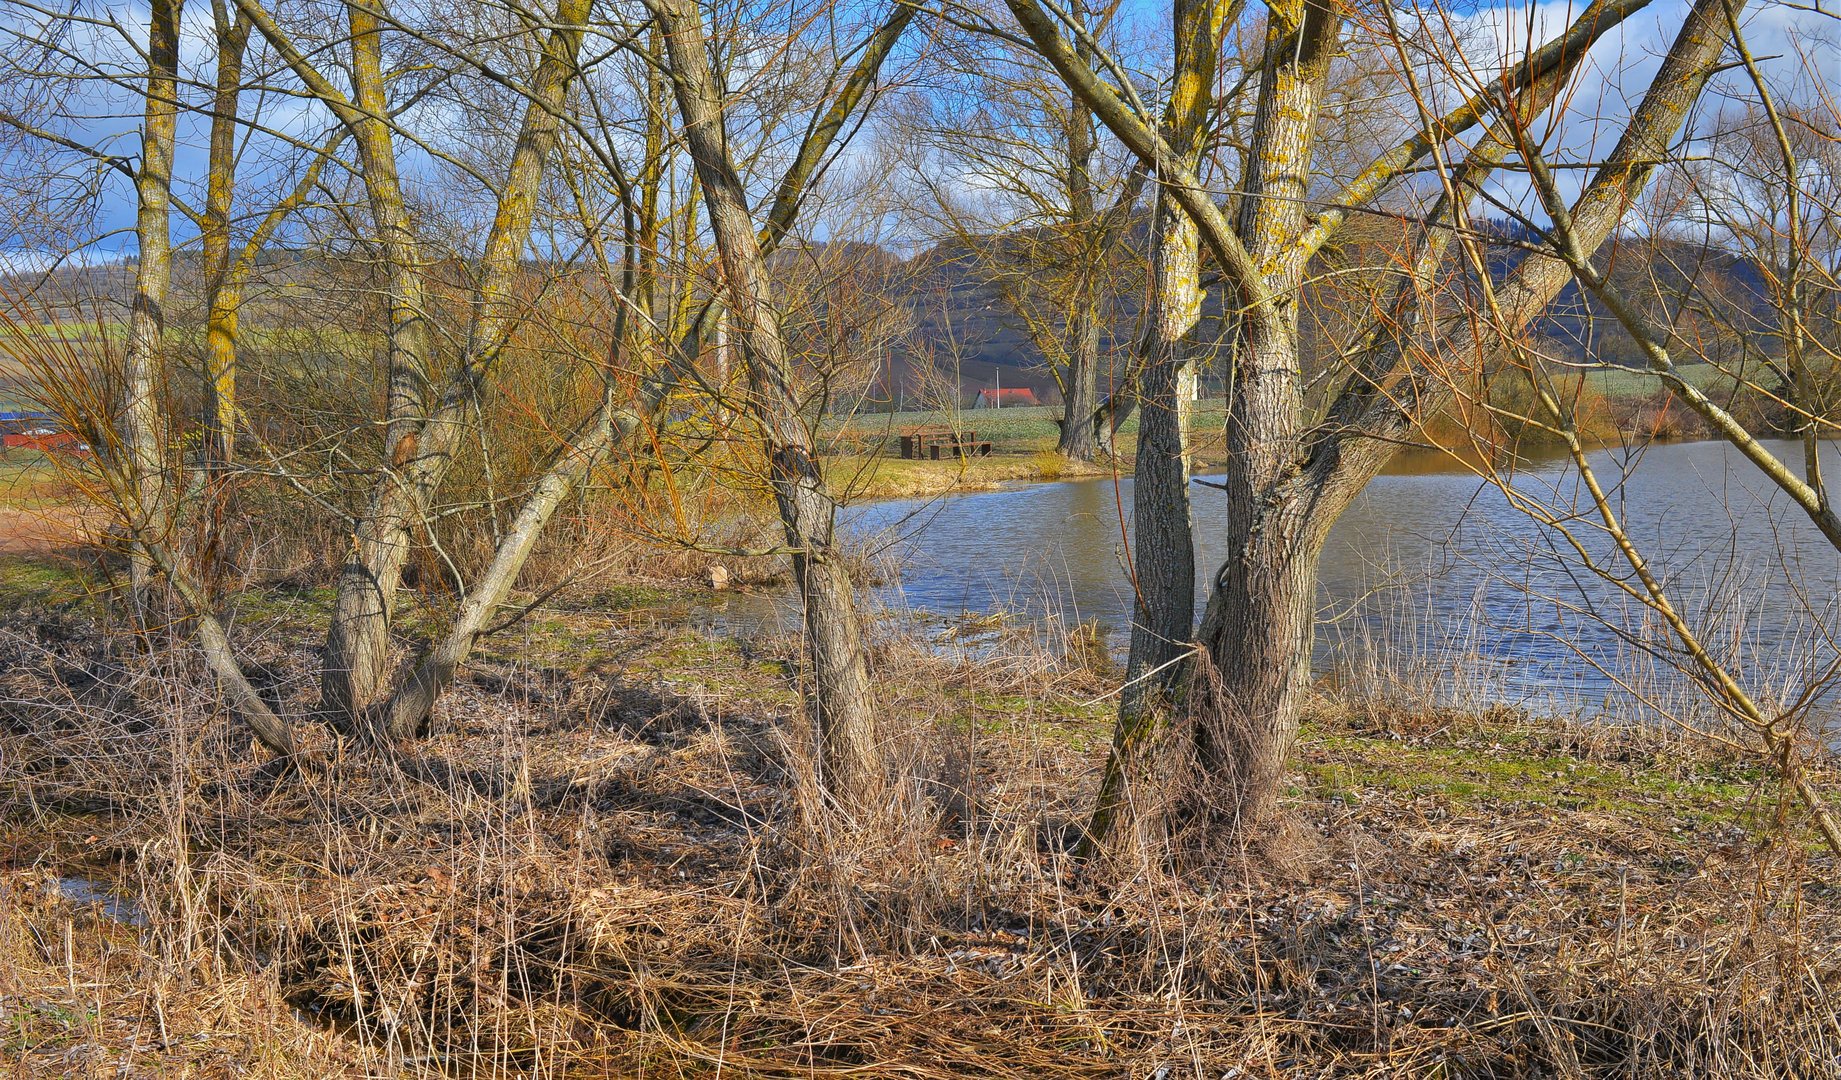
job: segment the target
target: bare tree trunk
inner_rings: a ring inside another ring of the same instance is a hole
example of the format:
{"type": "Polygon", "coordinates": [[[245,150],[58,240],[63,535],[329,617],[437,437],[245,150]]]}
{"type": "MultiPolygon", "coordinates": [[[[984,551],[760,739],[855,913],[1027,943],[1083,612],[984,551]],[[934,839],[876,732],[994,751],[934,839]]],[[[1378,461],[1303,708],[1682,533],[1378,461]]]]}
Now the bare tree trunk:
{"type": "Polygon", "coordinates": [[[1194,626],[1196,565],[1190,489],[1191,467],[1186,438],[1195,375],[1189,353],[1190,339],[1201,312],[1198,235],[1194,224],[1167,199],[1159,198],[1153,223],[1152,280],[1145,347],[1147,355],[1139,383],[1143,400],[1133,484],[1133,523],[1132,580],[1134,599],[1131,645],[1112,746],[1081,855],[1090,855],[1111,831],[1126,794],[1127,775],[1187,670],[1181,659],[1190,652],[1194,626]]]}
{"type": "Polygon", "coordinates": [[[351,52],[349,98],[292,41],[259,0],[234,0],[239,10],[264,36],[312,93],[334,113],[353,138],[377,236],[387,307],[385,453],[380,480],[356,526],[338,587],[322,661],[322,705],[336,717],[350,717],[354,709],[374,698],[383,679],[395,599],[413,527],[418,520],[415,491],[403,468],[419,459],[418,442],[428,383],[429,332],[426,319],[422,253],[404,200],[389,117],[380,28],[375,10],[350,2],[346,6],[351,52]]]}
{"type": "MultiPolygon", "coordinates": [[[[1229,556],[1216,573],[1213,592],[1197,637],[1210,661],[1190,682],[1191,737],[1200,771],[1197,805],[1188,808],[1219,824],[1239,828],[1260,823],[1269,813],[1299,728],[1301,704],[1308,690],[1316,605],[1317,569],[1328,522],[1311,517],[1309,500],[1284,497],[1264,512],[1230,515],[1227,537],[1229,556]]],[[[1249,474],[1229,457],[1229,489],[1247,490],[1249,474]]]]}
{"type": "Polygon", "coordinates": [[[383,38],[375,8],[363,3],[347,2],[346,8],[351,51],[352,106],[344,119],[351,128],[360,157],[361,173],[375,226],[386,286],[388,360],[385,447],[392,460],[414,458],[415,448],[404,441],[414,439],[428,393],[430,335],[425,305],[424,259],[403,193],[390,120],[387,81],[383,68],[383,38]]]}
{"type": "Polygon", "coordinates": [[[412,545],[412,531],[420,518],[420,496],[407,472],[423,455],[419,443],[428,387],[430,334],[427,322],[422,252],[409,217],[396,160],[382,60],[382,36],[375,13],[360,3],[346,4],[352,51],[352,128],[377,236],[385,283],[387,316],[385,460],[369,505],[357,523],[349,556],[341,573],[324,652],[321,684],[323,705],[334,717],[352,718],[378,696],[386,678],[389,637],[401,575],[412,545]]]}
{"type": "MultiPolygon", "coordinates": [[[[1304,523],[1266,520],[1257,534],[1216,572],[1215,597],[1200,631],[1211,664],[1191,682],[1191,714],[1196,717],[1193,733],[1200,772],[1200,807],[1210,818],[1238,829],[1265,821],[1279,792],[1311,676],[1311,645],[1316,617],[1316,564],[1323,548],[1320,539],[1291,531],[1304,523]]],[[[1240,541],[1243,530],[1232,530],[1232,541],[1240,541]]]]}
{"type": "Polygon", "coordinates": [[[204,225],[200,233],[207,308],[205,335],[207,409],[204,433],[208,472],[216,472],[233,459],[236,424],[236,348],[238,309],[229,281],[231,233],[230,220],[234,190],[237,125],[244,61],[251,25],[241,13],[231,16],[225,0],[213,0],[212,8],[217,38],[217,58],[210,134],[204,225]]]}
{"type": "Polygon", "coordinates": [[[201,258],[206,310],[202,380],[205,392],[201,454],[197,483],[203,499],[193,514],[198,534],[195,551],[197,575],[207,594],[214,591],[222,557],[223,525],[229,492],[227,471],[233,458],[236,429],[236,345],[240,293],[231,283],[231,213],[233,205],[240,92],[251,23],[238,11],[233,17],[226,0],[212,0],[216,59],[207,163],[207,182],[203,221],[200,227],[201,258]]]}
{"type": "Polygon", "coordinates": [[[1104,445],[1110,447],[1110,430],[1103,437],[1099,427],[1106,422],[1099,409],[1098,378],[1101,356],[1101,331],[1100,318],[1089,287],[1083,286],[1081,296],[1076,302],[1070,334],[1066,396],[1060,426],[1057,451],[1072,460],[1093,461],[1104,445]]]}
{"type": "Polygon", "coordinates": [[[529,97],[493,224],[485,243],[466,346],[432,412],[428,413],[427,330],[424,308],[422,259],[402,195],[388,115],[379,27],[374,11],[351,3],[347,8],[352,40],[352,96],[349,100],[294,45],[257,0],[235,0],[306,85],[352,132],[378,232],[390,305],[390,353],[386,440],[388,456],[353,536],[351,555],[342,574],[323,658],[322,706],[335,717],[356,718],[376,700],[384,684],[394,605],[415,528],[420,526],[427,503],[445,478],[471,406],[518,321],[511,289],[528,239],[545,162],[555,148],[564,93],[576,70],[589,0],[562,0],[528,88],[529,97]]]}
{"type": "MultiPolygon", "coordinates": [[[[162,412],[165,307],[171,276],[170,205],[177,111],[177,78],[181,0],[153,0],[149,13],[148,70],[139,165],[135,175],[138,258],[125,358],[122,418],[133,500],[129,525],[136,537],[161,542],[170,524],[164,457],[165,428],[162,412]]],[[[154,563],[138,545],[129,555],[134,603],[142,615],[150,598],[154,563]]]]}
{"type": "Polygon", "coordinates": [[[700,12],[690,0],[647,0],[664,33],[671,74],[722,267],[723,287],[752,386],[751,405],[765,430],[770,477],[801,597],[810,663],[808,707],[820,741],[821,784],[838,806],[851,815],[869,812],[878,801],[885,782],[863,643],[849,572],[835,543],[836,505],[824,483],[816,452],[798,408],[791,365],[772,298],[769,275],[741,181],[729,156],[722,124],[723,99],[711,71],[700,12]]]}
{"type": "MultiPolygon", "coordinates": [[[[693,378],[700,341],[713,334],[726,339],[727,310],[713,298],[706,300],[677,346],[664,345],[662,362],[644,380],[634,403],[623,407],[609,394],[598,413],[571,439],[532,490],[442,643],[420,661],[414,673],[382,709],[376,723],[387,736],[400,738],[418,732],[487,627],[487,621],[503,603],[553,513],[586,476],[596,460],[642,428],[678,386],[693,378]]],[[[644,361],[674,320],[652,301],[663,293],[660,280],[647,271],[657,267],[658,204],[668,96],[653,100],[649,93],[647,164],[640,174],[642,187],[638,220],[629,219],[629,263],[623,270],[621,287],[628,297],[616,316],[612,346],[644,361]],[[654,313],[635,335],[626,334],[629,312],[654,313]]],[[[902,7],[878,30],[821,122],[811,127],[777,190],[760,244],[763,257],[775,249],[795,218],[800,199],[851,114],[872,85],[884,59],[912,17],[913,9],[902,7]]],[[[655,34],[648,46],[649,54],[661,59],[655,34]]],[[[663,79],[657,80],[657,93],[668,95],[663,79]]],[[[658,68],[650,68],[649,88],[658,68]]]]}
{"type": "Polygon", "coordinates": [[[1091,462],[1099,449],[1095,429],[1098,404],[1098,375],[1101,329],[1097,298],[1099,263],[1105,256],[1104,237],[1099,236],[1091,169],[1097,141],[1091,112],[1075,94],[1071,104],[1067,129],[1069,216],[1069,243],[1079,251],[1076,282],[1070,306],[1067,377],[1063,412],[1057,451],[1071,459],[1091,462]]]}
{"type": "MultiPolygon", "coordinates": [[[[1191,465],[1187,436],[1196,379],[1191,348],[1202,305],[1199,228],[1160,184],[1151,234],[1151,282],[1139,386],[1142,409],[1134,474],[1132,580],[1135,601],[1130,651],[1113,743],[1081,855],[1089,855],[1110,831],[1124,798],[1129,769],[1186,670],[1180,659],[1190,651],[1195,618],[1195,547],[1190,493],[1191,465]]],[[[1196,167],[1213,102],[1209,92],[1217,62],[1220,26],[1231,4],[1184,2],[1175,8],[1175,90],[1163,123],[1165,140],[1190,170],[1196,167]]]]}
{"type": "Polygon", "coordinates": [[[1304,217],[1317,116],[1340,26],[1341,10],[1314,0],[1297,0],[1269,6],[1263,67],[1238,231],[1269,295],[1281,298],[1266,311],[1243,324],[1228,418],[1228,561],[1218,570],[1199,642],[1208,650],[1219,682],[1210,683],[1216,700],[1192,700],[1192,735],[1206,784],[1226,784],[1226,792],[1202,792],[1207,809],[1245,824],[1257,822],[1276,793],[1276,782],[1297,730],[1299,700],[1307,681],[1315,592],[1317,546],[1305,535],[1307,503],[1293,501],[1286,486],[1303,417],[1296,292],[1308,256],[1297,243],[1304,217]]]}

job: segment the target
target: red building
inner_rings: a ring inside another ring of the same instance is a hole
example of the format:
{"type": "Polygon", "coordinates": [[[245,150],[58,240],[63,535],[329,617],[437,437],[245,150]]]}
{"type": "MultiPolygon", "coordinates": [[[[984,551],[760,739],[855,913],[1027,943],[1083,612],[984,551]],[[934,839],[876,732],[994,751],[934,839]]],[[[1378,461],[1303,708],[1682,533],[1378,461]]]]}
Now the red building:
{"type": "Polygon", "coordinates": [[[973,409],[1033,406],[1041,404],[1033,389],[1025,387],[1016,388],[984,389],[979,391],[972,404],[973,409]]]}

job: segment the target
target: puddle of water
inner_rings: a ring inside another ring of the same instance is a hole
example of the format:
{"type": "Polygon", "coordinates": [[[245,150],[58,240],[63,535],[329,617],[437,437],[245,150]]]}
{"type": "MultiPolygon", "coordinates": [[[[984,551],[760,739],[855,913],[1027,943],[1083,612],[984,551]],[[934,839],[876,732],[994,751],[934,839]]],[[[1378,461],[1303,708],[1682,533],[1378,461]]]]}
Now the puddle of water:
{"type": "Polygon", "coordinates": [[[75,905],[97,908],[108,918],[128,925],[145,928],[147,920],[138,903],[122,896],[113,885],[99,879],[81,876],[58,876],[57,883],[59,894],[68,902],[75,905]]]}

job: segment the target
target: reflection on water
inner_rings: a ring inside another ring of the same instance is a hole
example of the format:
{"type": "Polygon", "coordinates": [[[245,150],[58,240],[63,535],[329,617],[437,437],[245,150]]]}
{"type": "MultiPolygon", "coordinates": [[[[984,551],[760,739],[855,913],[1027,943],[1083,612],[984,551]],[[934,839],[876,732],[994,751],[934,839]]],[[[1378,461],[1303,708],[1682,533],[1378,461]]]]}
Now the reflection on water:
{"type": "MultiPolygon", "coordinates": [[[[1595,705],[1628,683],[1685,701],[1688,688],[1669,671],[1671,639],[1620,586],[1636,584],[1608,541],[1567,462],[1525,465],[1511,478],[1515,491],[1557,512],[1558,526],[1541,526],[1513,507],[1501,491],[1439,455],[1414,455],[1372,483],[1336,526],[1322,560],[1318,665],[1322,670],[1413,665],[1449,669],[1457,658],[1492,699],[1534,704],[1595,705]],[[1572,541],[1600,560],[1601,575],[1581,563],[1572,541]]],[[[1841,558],[1795,507],[1725,443],[1703,442],[1598,453],[1594,462],[1628,531],[1712,645],[1755,685],[1770,691],[1816,678],[1838,659],[1832,638],[1841,558]]],[[[1034,485],[934,500],[877,502],[847,510],[847,528],[893,561],[899,582],[884,593],[895,604],[945,614],[1002,610],[1072,622],[1096,618],[1121,648],[1129,625],[1129,594],[1123,566],[1129,535],[1131,481],[1102,480],[1034,485]]],[[[1198,601],[1224,553],[1225,496],[1199,485],[1194,492],[1198,530],[1198,601]]],[[[1800,447],[1774,446],[1786,460],[1800,461],[1800,447]]]]}

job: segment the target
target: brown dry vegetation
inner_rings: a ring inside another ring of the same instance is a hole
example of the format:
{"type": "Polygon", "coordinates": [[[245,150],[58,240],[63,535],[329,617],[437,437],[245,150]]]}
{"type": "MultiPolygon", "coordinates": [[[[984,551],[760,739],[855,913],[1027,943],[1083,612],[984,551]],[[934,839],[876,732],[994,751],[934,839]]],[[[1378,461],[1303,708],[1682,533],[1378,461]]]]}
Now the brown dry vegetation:
{"type": "MultiPolygon", "coordinates": [[[[897,811],[857,834],[832,834],[805,803],[794,641],[767,634],[740,639],[710,625],[724,598],[650,583],[605,588],[498,637],[444,707],[448,732],[393,759],[324,745],[325,764],[290,773],[257,758],[184,651],[108,634],[64,577],[44,569],[11,576],[0,646],[0,810],[7,824],[0,889],[0,1055],[22,1076],[1250,1076],[1831,1076],[1840,1051],[1841,907],[1831,863],[1796,829],[1767,770],[1669,735],[1363,703],[1318,702],[1294,767],[1284,826],[1254,848],[1204,854],[1149,838],[1108,864],[1079,870],[1066,854],[1106,745],[1109,683],[1059,643],[1019,637],[974,657],[942,655],[891,629],[875,646],[875,673],[908,787],[897,811]],[[122,902],[109,908],[57,884],[85,877],[122,902]]],[[[325,612],[321,594],[248,594],[239,615],[253,673],[278,700],[310,698],[313,658],[294,645],[325,612]]]]}

